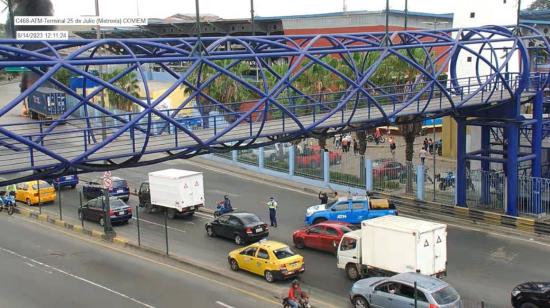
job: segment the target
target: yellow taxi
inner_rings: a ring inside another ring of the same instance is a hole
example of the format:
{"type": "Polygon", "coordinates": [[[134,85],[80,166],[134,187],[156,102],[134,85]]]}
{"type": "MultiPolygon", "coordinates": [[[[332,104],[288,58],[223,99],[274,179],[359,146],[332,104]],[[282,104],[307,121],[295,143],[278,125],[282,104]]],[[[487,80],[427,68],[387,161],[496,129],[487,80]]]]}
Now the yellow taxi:
{"type": "Polygon", "coordinates": [[[287,245],[275,241],[263,240],[248,246],[231,251],[228,256],[228,261],[232,270],[237,271],[241,269],[259,275],[264,276],[265,280],[271,283],[276,280],[280,280],[295,276],[305,271],[304,263],[304,259],[301,255],[295,254],[287,245]]]}
{"type": "Polygon", "coordinates": [[[40,180],[41,181],[32,181],[20,183],[16,185],[16,190],[15,197],[16,201],[25,202],[28,206],[38,204],[40,198],[40,203],[44,203],[51,202],[55,201],[56,197],[56,192],[53,186],[48,183],[44,181],[40,180]]]}

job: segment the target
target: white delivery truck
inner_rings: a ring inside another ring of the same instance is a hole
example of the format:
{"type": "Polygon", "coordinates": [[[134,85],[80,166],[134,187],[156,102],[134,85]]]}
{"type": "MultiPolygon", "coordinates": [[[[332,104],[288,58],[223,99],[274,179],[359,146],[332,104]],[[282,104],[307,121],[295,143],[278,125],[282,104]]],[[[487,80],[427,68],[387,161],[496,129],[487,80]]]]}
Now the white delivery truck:
{"type": "Polygon", "coordinates": [[[447,233],[445,224],[436,223],[399,216],[389,215],[367,220],[361,222],[361,229],[347,233],[341,239],[337,253],[337,267],[345,270],[348,278],[354,280],[367,276],[380,275],[384,276],[407,272],[415,272],[432,276],[441,277],[446,275],[447,255],[446,239],[447,233]]]}
{"type": "Polygon", "coordinates": [[[149,181],[141,184],[139,192],[139,205],[146,208],[148,212],[153,212],[163,207],[166,208],[168,217],[172,219],[179,214],[188,216],[193,215],[195,211],[205,204],[203,178],[203,174],[199,172],[175,169],[167,169],[148,173],[149,181]]]}

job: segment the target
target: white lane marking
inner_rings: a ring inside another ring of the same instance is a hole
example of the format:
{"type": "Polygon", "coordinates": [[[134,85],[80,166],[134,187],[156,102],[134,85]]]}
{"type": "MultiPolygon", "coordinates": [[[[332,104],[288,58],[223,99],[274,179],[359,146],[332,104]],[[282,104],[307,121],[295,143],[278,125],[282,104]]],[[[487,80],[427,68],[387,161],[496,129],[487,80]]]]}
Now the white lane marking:
{"type": "Polygon", "coordinates": [[[241,195],[239,194],[233,193],[222,191],[224,190],[212,189],[206,189],[207,192],[219,195],[227,195],[231,197],[238,197],[241,195]]]}
{"type": "Polygon", "coordinates": [[[198,217],[210,220],[213,219],[213,215],[197,212],[194,214],[198,216],[198,217]]]}
{"type": "Polygon", "coordinates": [[[6,248],[0,247],[0,250],[17,257],[22,259],[44,267],[54,271],[89,284],[119,296],[125,298],[145,307],[151,308],[155,308],[154,306],[147,304],[136,299],[132,297],[109,288],[100,284],[94,282],[85,278],[79,276],[65,271],[53,266],[44,263],[36,260],[32,258],[22,255],[6,248]]]}
{"type": "MultiPolygon", "coordinates": [[[[163,224],[161,224],[150,221],[140,218],[140,222],[145,222],[154,225],[159,226],[164,228],[166,226],[163,224]]],[[[168,229],[171,230],[177,231],[179,232],[186,233],[186,231],[181,229],[176,228],[168,226],[168,229]]],[[[134,217],[132,217],[133,220],[138,220],[134,217]]]]}
{"type": "Polygon", "coordinates": [[[23,262],[30,267],[34,268],[36,266],[34,264],[27,262],[23,262]]]}
{"type": "Polygon", "coordinates": [[[220,301],[216,301],[216,305],[217,304],[223,307],[228,308],[236,308],[232,306],[231,306],[220,301]]]}

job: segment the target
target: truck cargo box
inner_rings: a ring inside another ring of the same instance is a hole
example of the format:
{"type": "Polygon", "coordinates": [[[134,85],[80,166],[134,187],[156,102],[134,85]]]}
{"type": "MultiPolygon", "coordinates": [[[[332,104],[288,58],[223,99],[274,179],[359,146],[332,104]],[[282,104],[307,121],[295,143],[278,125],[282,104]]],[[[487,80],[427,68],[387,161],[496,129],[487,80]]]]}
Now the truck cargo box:
{"type": "Polygon", "coordinates": [[[29,95],[28,100],[28,106],[31,118],[38,119],[55,119],[66,111],[66,95],[65,93],[52,88],[41,87],[29,95]]]}
{"type": "Polygon", "coordinates": [[[203,174],[200,172],[189,171],[176,169],[167,169],[149,173],[149,181],[151,204],[176,209],[181,212],[183,208],[196,207],[204,205],[204,195],[203,174]]]}
{"type": "Polygon", "coordinates": [[[399,216],[384,216],[362,222],[361,229],[361,234],[362,263],[367,266],[377,268],[394,273],[417,272],[427,275],[436,275],[446,272],[447,253],[446,246],[447,233],[445,224],[431,222],[399,216]]]}

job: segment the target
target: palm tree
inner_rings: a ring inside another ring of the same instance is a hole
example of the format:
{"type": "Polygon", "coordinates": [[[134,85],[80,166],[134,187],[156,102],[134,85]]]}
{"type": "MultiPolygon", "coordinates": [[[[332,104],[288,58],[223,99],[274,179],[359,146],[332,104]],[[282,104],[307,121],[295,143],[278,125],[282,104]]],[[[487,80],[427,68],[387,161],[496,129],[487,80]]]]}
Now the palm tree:
{"type": "MultiPolygon", "coordinates": [[[[135,72],[130,72],[122,77],[112,84],[117,87],[127,94],[135,97],[139,97],[140,92],[139,81],[135,72]]],[[[111,90],[107,90],[107,94],[110,106],[113,108],[128,112],[136,112],[139,106],[132,101],[125,97],[111,90]]],[[[111,72],[103,74],[102,79],[105,80],[109,80],[113,78],[123,72],[123,69],[116,69],[111,72]]]]}

